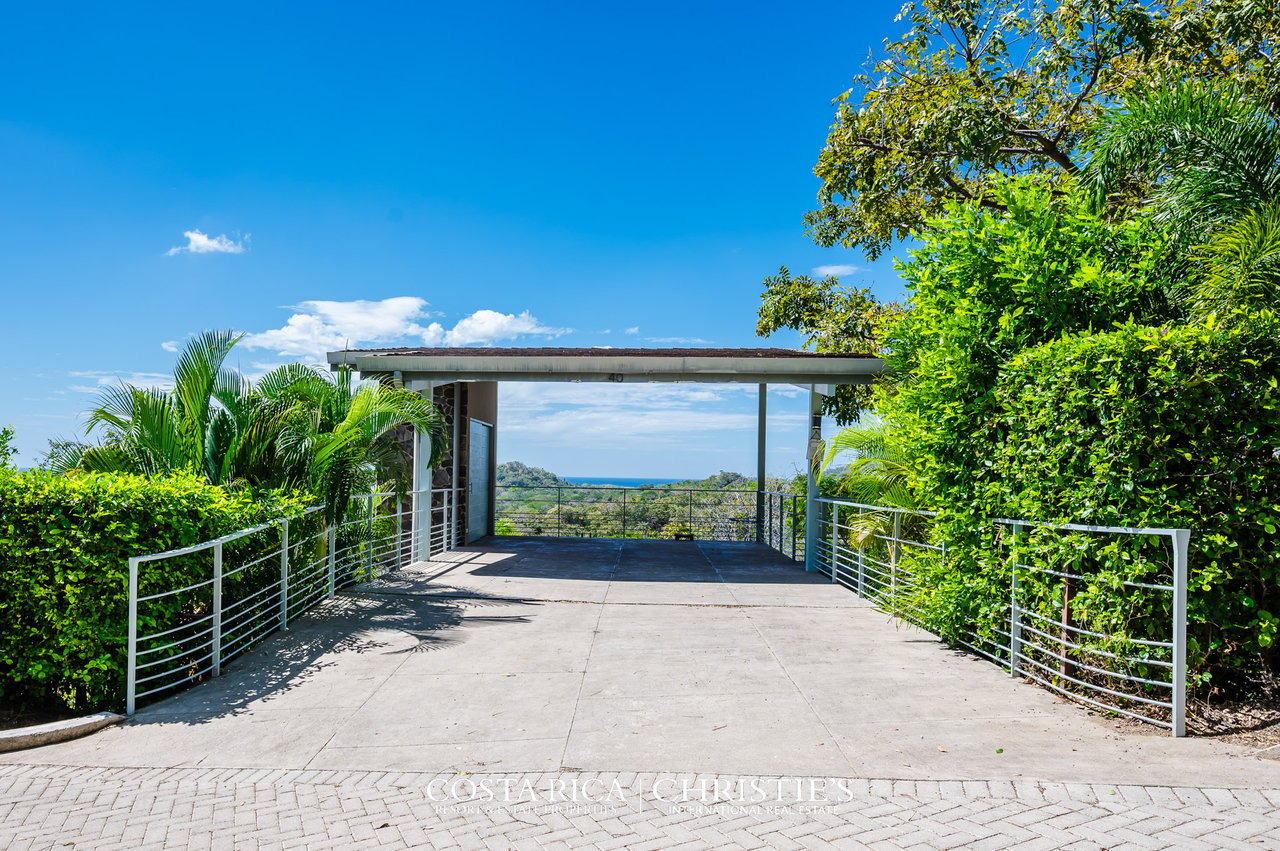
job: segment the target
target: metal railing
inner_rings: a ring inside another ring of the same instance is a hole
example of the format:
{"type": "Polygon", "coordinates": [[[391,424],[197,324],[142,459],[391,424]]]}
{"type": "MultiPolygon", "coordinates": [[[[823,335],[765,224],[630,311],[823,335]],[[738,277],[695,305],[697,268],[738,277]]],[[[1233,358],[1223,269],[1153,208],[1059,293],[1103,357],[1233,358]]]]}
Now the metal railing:
{"type": "Polygon", "coordinates": [[[765,491],[762,520],[762,542],[772,548],[796,561],[802,561],[804,557],[805,500],[803,496],[773,491],[765,491]]]}
{"type": "MultiPolygon", "coordinates": [[[[1171,729],[1174,736],[1185,736],[1187,662],[1186,641],[1188,530],[1044,523],[996,518],[988,526],[994,559],[980,567],[986,576],[999,570],[1004,578],[1004,599],[975,601],[983,615],[949,630],[959,644],[1008,669],[1012,677],[1024,677],[1075,701],[1171,729]],[[1106,615],[1091,615],[1078,603],[1101,596],[1111,599],[1106,615]],[[1116,596],[1124,597],[1124,606],[1115,605],[1116,596]]],[[[933,512],[868,505],[824,497],[819,502],[815,567],[890,614],[934,632],[930,608],[934,586],[920,572],[939,576],[956,555],[930,540],[933,512]]],[[[953,615],[957,601],[949,600],[939,606],[953,615]]]]}
{"type": "Polygon", "coordinates": [[[221,673],[222,665],[341,589],[452,548],[459,543],[458,490],[409,493],[404,499],[388,492],[354,496],[343,519],[326,524],[321,507],[311,508],[300,515],[250,527],[222,537],[183,548],[129,558],[126,712],[134,714],[138,700],[162,694],[221,673]]]}
{"type": "Polygon", "coordinates": [[[759,540],[794,558],[803,552],[803,519],[797,521],[803,501],[802,497],[766,491],[758,506],[756,490],[718,490],[663,487],[553,486],[498,486],[495,497],[495,529],[498,535],[747,541],[759,540]]]}

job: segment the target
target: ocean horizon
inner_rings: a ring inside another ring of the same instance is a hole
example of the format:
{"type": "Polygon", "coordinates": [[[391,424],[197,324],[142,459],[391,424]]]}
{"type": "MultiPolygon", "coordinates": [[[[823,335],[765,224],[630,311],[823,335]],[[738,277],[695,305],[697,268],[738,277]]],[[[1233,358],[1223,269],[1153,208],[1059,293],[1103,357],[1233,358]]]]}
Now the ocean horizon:
{"type": "Polygon", "coordinates": [[[694,480],[692,477],[678,478],[639,478],[617,477],[584,477],[562,476],[563,479],[576,485],[591,486],[610,486],[628,488],[640,487],[648,485],[665,485],[694,480]]]}

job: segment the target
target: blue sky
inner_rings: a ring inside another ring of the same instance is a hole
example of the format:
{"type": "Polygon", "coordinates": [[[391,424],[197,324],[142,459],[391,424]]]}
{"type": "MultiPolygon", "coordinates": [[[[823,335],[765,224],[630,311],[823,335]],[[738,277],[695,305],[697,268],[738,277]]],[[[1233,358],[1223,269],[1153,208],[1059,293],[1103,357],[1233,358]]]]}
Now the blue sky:
{"type": "MultiPolygon", "coordinates": [[[[0,70],[9,81],[0,117],[0,278],[4,302],[0,422],[16,426],[22,462],[33,462],[49,437],[76,435],[98,388],[112,381],[156,382],[171,368],[174,345],[201,328],[230,327],[250,334],[239,358],[249,373],[292,359],[312,359],[337,339],[359,344],[574,345],[797,345],[785,334],[763,344],[753,333],[761,279],[779,267],[856,266],[844,278],[896,298],[901,289],[888,257],[872,265],[856,252],[818,248],[806,239],[801,222],[818,186],[811,170],[839,95],[871,51],[897,32],[896,3],[649,3],[639,4],[223,4],[200,8],[167,4],[30,4],[8,8],[0,40],[0,70]]],[[[518,386],[504,390],[499,453],[574,475],[700,475],[752,464],[754,398],[741,387],[702,392],[656,386],[612,395],[561,389],[540,396],[518,386]]],[[[800,400],[780,390],[774,402],[772,470],[788,473],[802,444],[800,400]]]]}

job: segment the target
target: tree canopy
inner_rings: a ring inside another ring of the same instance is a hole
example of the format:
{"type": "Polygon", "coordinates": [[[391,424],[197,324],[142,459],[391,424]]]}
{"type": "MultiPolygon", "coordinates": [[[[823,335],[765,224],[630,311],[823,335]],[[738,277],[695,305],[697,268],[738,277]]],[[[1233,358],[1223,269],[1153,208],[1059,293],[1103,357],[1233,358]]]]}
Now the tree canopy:
{"type": "Polygon", "coordinates": [[[1233,81],[1250,97],[1280,114],[1280,69],[1272,56],[1280,35],[1280,8],[1271,3],[1243,3],[1236,0],[1064,0],[1028,3],[1020,0],[923,0],[905,5],[898,18],[909,25],[836,101],[835,119],[814,171],[822,181],[818,207],[805,217],[811,235],[820,245],[858,247],[874,258],[895,241],[917,232],[926,218],[941,211],[947,201],[960,199],[999,208],[993,189],[999,179],[1035,170],[1070,176],[1082,167],[1080,145],[1087,128],[1131,91],[1192,80],[1233,81]]]}

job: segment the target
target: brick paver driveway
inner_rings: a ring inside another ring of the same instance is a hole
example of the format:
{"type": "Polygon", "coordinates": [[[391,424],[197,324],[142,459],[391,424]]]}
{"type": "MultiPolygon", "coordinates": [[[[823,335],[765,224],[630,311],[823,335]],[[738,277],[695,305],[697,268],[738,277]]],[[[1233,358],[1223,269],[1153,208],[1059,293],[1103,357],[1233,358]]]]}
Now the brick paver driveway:
{"type": "Polygon", "coordinates": [[[567,847],[1208,848],[1280,846],[1280,766],[1219,743],[1122,733],[985,663],[949,651],[923,632],[896,626],[843,590],[754,545],[498,539],[493,546],[453,553],[351,592],[227,668],[222,678],[142,711],[131,723],[79,741],[0,758],[0,847],[567,847]]]}

